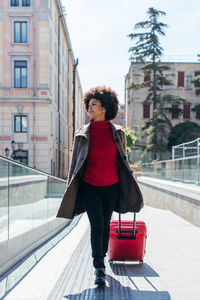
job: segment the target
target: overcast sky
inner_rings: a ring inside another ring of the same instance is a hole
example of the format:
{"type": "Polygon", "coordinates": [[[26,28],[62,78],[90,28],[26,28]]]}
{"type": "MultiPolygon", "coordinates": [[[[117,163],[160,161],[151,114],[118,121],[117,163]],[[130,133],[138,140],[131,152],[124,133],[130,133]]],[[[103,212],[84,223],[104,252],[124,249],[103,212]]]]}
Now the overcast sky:
{"type": "Polygon", "coordinates": [[[79,58],[78,72],[79,72],[83,93],[92,87],[100,85],[105,85],[111,87],[118,93],[120,102],[124,103],[124,78],[128,71],[130,64],[128,49],[131,47],[132,43],[127,36],[129,33],[133,32],[133,28],[136,23],[147,19],[146,11],[151,7],[165,11],[167,15],[159,19],[170,26],[165,30],[166,36],[160,40],[161,44],[164,49],[164,55],[171,61],[195,61],[197,53],[200,53],[200,36],[199,32],[200,16],[200,0],[194,0],[187,1],[179,0],[78,0],[62,0],[63,5],[66,7],[66,21],[75,58],[79,58]]]}

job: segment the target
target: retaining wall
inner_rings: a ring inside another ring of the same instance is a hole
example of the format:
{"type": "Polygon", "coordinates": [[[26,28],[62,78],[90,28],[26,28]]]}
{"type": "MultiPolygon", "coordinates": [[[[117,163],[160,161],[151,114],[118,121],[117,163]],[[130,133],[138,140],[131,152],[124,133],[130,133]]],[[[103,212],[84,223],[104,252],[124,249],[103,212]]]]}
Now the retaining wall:
{"type": "Polygon", "coordinates": [[[173,212],[195,225],[200,227],[200,186],[190,184],[186,184],[164,180],[155,179],[147,177],[142,176],[137,179],[143,195],[145,204],[154,207],[169,210],[173,212]]]}

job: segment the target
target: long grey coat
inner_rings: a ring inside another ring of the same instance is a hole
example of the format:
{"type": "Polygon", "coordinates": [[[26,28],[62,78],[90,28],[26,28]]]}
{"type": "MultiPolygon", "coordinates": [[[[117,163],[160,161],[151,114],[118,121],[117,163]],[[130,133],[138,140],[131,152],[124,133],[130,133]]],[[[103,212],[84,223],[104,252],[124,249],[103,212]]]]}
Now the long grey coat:
{"type": "MultiPolygon", "coordinates": [[[[76,131],[75,136],[72,154],[72,156],[67,185],[60,207],[56,216],[59,217],[70,219],[79,214],[84,212],[85,210],[79,189],[80,180],[84,170],[84,164],[88,155],[89,146],[89,135],[90,123],[81,127],[76,131]]],[[[121,126],[110,123],[113,134],[114,141],[118,150],[118,162],[119,184],[120,186],[118,199],[115,211],[120,213],[133,212],[139,212],[143,205],[143,198],[139,188],[132,174],[132,172],[128,163],[126,153],[126,139],[125,134],[121,126]]]]}

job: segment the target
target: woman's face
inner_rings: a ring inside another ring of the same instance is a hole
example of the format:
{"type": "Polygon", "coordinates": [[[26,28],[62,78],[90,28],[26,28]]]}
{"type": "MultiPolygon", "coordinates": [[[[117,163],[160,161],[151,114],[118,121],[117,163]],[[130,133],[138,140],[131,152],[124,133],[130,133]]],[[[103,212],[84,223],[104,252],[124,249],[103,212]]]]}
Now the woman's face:
{"type": "Polygon", "coordinates": [[[91,98],[89,102],[87,114],[89,115],[89,117],[95,121],[105,121],[105,116],[106,110],[102,105],[100,101],[94,98],[91,98]]]}

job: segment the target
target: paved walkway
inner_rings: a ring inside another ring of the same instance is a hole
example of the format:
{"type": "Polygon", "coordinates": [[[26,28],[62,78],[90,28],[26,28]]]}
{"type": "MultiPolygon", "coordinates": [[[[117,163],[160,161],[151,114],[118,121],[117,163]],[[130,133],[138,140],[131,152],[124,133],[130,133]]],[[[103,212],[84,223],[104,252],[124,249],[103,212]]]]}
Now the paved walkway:
{"type": "MultiPolygon", "coordinates": [[[[88,221],[85,213],[77,225],[66,237],[63,233],[63,238],[42,257],[34,267],[21,278],[22,272],[26,267],[28,261],[24,261],[22,265],[12,273],[1,280],[0,288],[4,287],[8,291],[7,295],[1,298],[8,300],[55,300],[63,299],[78,300],[82,299],[111,300],[165,300],[200,300],[200,229],[170,212],[146,206],[136,217],[146,221],[148,233],[147,242],[147,252],[144,260],[144,264],[117,262],[111,265],[106,261],[107,273],[107,286],[103,289],[96,288],[94,284],[94,272],[92,264],[89,236],[89,232],[88,221]],[[13,280],[16,284],[12,286],[13,280]],[[17,275],[20,280],[16,280],[17,275]]],[[[46,250],[41,247],[33,255],[36,257],[46,250]]],[[[129,219],[133,216],[126,214],[124,218],[129,219]]]]}

